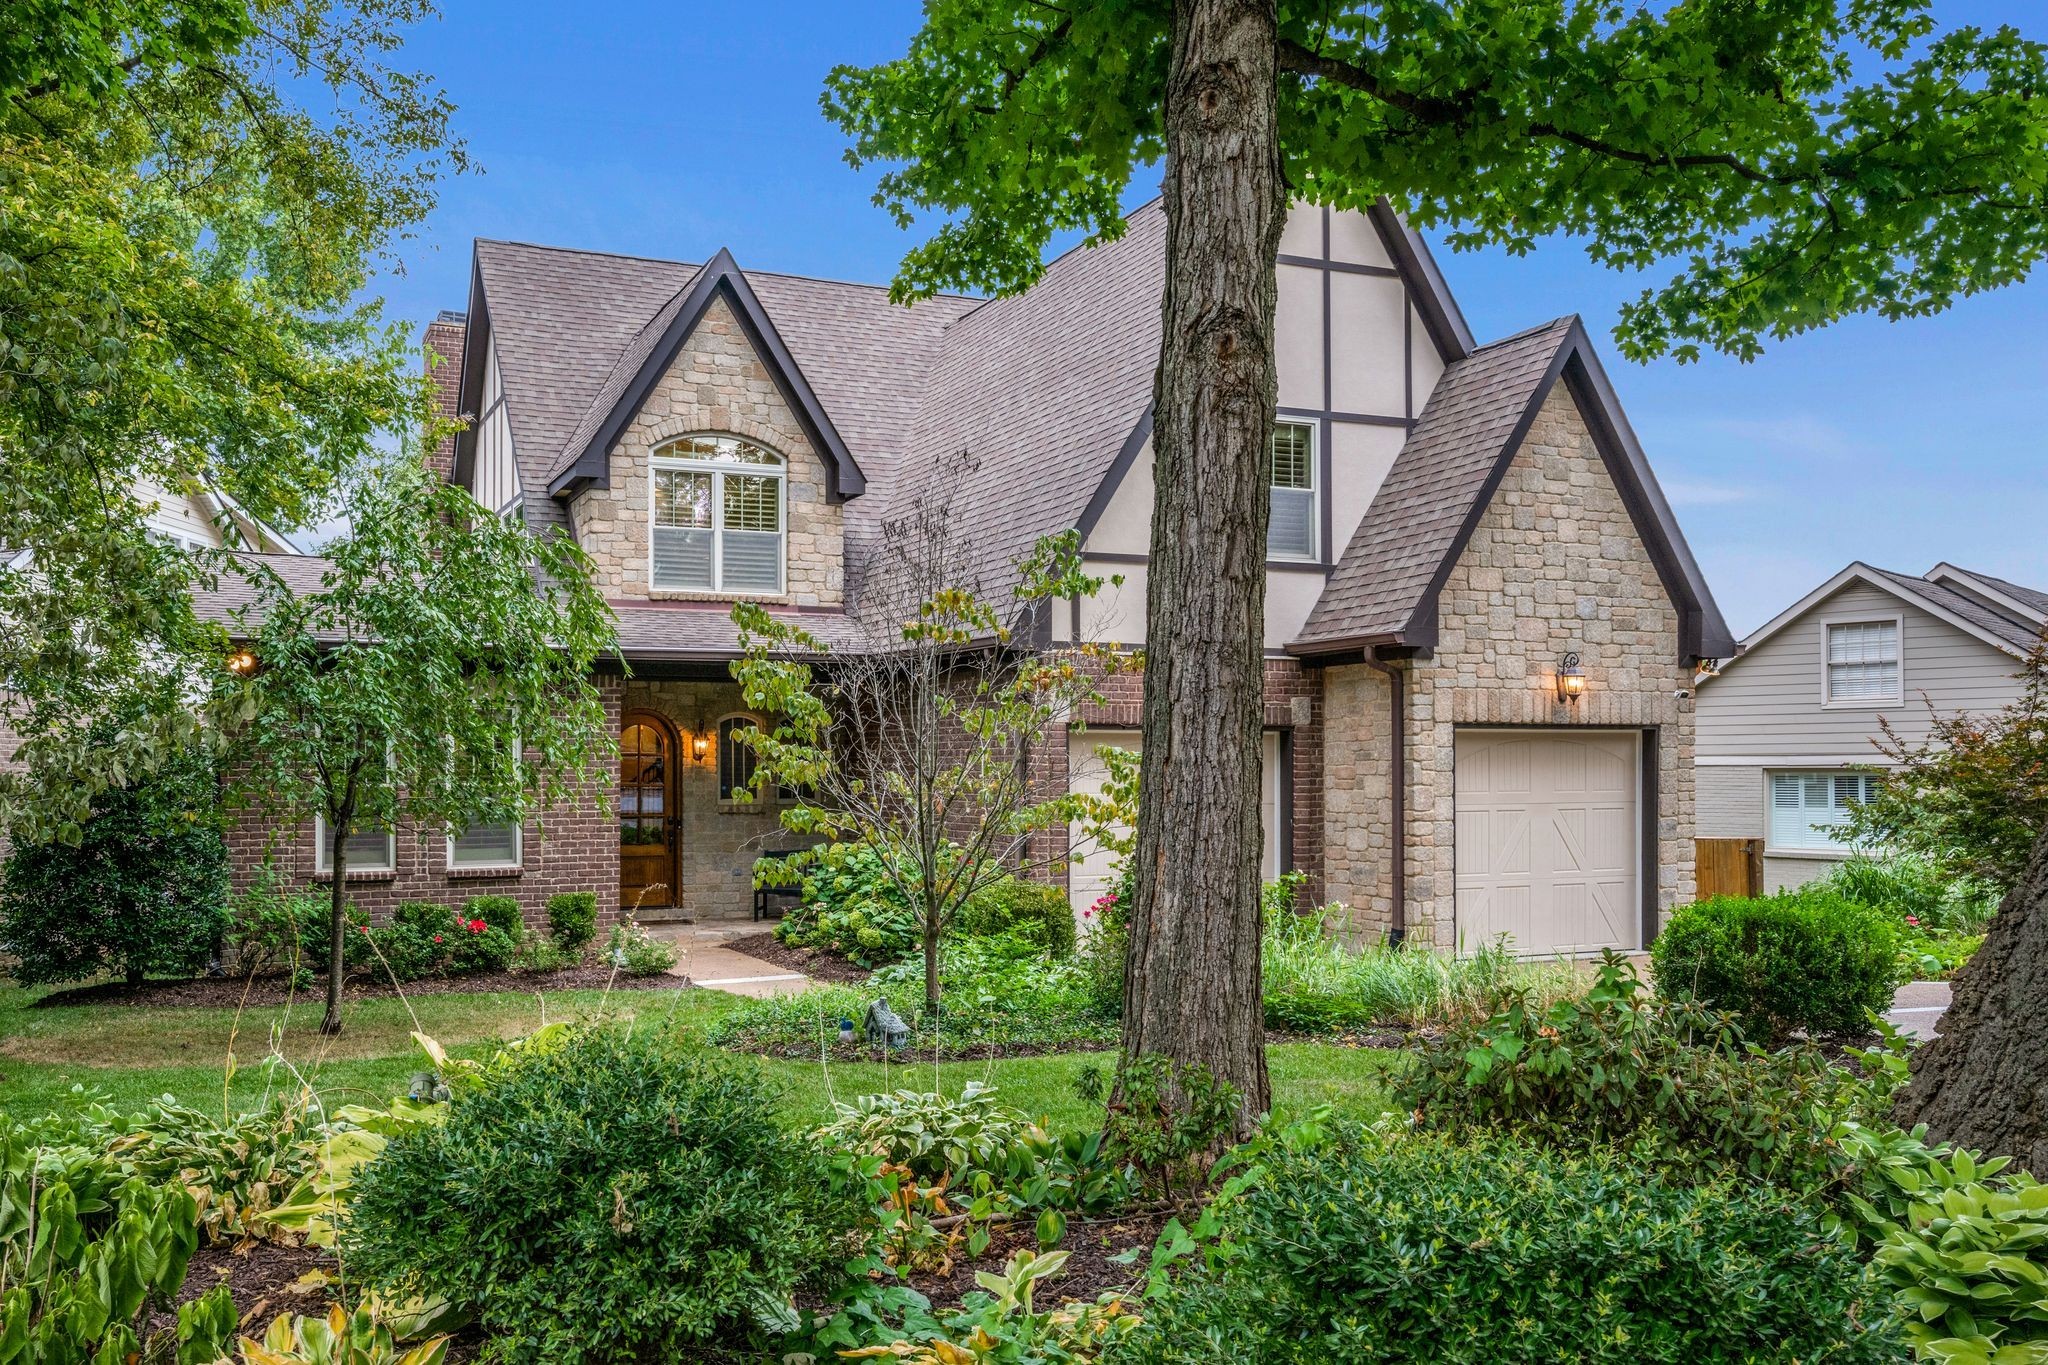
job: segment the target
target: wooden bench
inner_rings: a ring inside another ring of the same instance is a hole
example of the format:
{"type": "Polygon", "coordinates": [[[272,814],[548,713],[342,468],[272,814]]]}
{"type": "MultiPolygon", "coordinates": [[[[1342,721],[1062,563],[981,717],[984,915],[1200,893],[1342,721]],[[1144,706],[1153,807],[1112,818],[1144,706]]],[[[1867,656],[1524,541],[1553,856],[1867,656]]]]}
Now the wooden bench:
{"type": "Polygon", "coordinates": [[[752,918],[757,921],[770,917],[772,911],[778,916],[784,910],[801,902],[802,888],[802,877],[782,870],[766,880],[760,879],[758,869],[762,862],[782,863],[801,850],[764,851],[756,858],[757,880],[753,895],[752,918]],[[787,902],[779,908],[772,903],[777,897],[787,902]]]}

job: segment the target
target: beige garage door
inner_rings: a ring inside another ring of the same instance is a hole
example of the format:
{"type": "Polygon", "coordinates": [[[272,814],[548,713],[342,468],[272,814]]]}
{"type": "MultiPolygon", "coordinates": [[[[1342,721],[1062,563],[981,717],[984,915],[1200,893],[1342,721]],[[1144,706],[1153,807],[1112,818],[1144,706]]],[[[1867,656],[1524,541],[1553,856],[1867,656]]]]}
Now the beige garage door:
{"type": "Polygon", "coordinates": [[[1532,731],[1460,731],[1455,741],[1456,913],[1459,942],[1467,950],[1505,934],[1523,955],[1592,953],[1608,947],[1630,951],[1640,946],[1638,736],[1630,732],[1532,731]]]}

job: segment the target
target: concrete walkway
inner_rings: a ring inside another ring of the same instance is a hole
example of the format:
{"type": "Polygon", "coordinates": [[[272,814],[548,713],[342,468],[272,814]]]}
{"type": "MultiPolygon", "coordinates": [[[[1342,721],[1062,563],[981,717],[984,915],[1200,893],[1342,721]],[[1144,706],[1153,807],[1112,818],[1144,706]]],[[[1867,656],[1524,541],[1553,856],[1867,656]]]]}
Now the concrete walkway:
{"type": "Polygon", "coordinates": [[[1923,1039],[1934,1037],[1934,1027],[1945,1011],[1950,1001],[1950,985],[1946,982],[1909,982],[1896,992],[1892,1009],[1887,1012],[1887,1019],[1904,1034],[1923,1039]]]}
{"type": "Polygon", "coordinates": [[[760,932],[769,925],[750,921],[715,921],[703,923],[654,923],[646,925],[650,936],[674,944],[679,958],[671,973],[688,979],[694,985],[747,997],[763,997],[796,993],[811,984],[807,976],[731,949],[725,944],[732,939],[760,932]]]}

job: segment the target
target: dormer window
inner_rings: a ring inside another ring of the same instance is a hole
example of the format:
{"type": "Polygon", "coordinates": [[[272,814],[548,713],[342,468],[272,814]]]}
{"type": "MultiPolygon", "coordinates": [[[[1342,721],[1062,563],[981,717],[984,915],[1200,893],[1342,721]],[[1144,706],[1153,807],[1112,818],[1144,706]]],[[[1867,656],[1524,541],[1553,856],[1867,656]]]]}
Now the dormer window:
{"type": "Polygon", "coordinates": [[[651,474],[652,516],[649,581],[653,589],[774,595],[784,592],[786,464],[780,455],[735,437],[697,435],[672,442],[654,451],[651,474]]]}

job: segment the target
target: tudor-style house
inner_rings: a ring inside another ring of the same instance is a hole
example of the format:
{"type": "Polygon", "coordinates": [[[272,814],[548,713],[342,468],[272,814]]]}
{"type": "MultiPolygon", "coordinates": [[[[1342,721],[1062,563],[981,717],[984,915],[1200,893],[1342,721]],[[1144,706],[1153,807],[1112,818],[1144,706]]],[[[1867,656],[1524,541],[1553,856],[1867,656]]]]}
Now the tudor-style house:
{"type": "MultiPolygon", "coordinates": [[[[448,408],[468,424],[437,460],[489,510],[577,538],[619,618],[619,656],[600,679],[622,748],[612,812],[593,800],[523,829],[471,832],[464,840],[364,834],[350,867],[366,905],[504,889],[536,909],[550,891],[584,886],[643,918],[745,915],[756,853],[781,846],[774,810],[733,800],[751,774],[731,731],[749,720],[727,668],[737,652],[730,603],[753,597],[825,640],[850,639],[864,565],[888,518],[955,454],[976,461],[964,506],[990,582],[1048,533],[1078,530],[1090,571],[1124,576],[1123,589],[1072,611],[1061,633],[1141,642],[1151,493],[1150,400],[1158,347],[1165,218],[1157,202],[1135,212],[1121,240],[1065,254],[1023,295],[891,305],[885,288],[742,269],[725,250],[698,264],[479,240],[467,309],[431,326],[448,408]]],[[[1726,630],[1581,322],[1569,317],[1478,346],[1421,239],[1387,209],[1362,214],[1303,207],[1291,215],[1279,254],[1279,418],[1271,439],[1265,767],[1266,873],[1300,869],[1316,897],[1348,904],[1361,933],[1409,935],[1446,948],[1507,935],[1530,954],[1640,948],[1692,887],[1695,662],[1731,652],[1726,630]]],[[[1124,676],[1044,763],[1054,782],[1099,783],[1101,745],[1136,746],[1140,679],[1124,676]]],[[[1065,873],[1077,906],[1093,899],[1108,869],[1083,855],[1065,873]]],[[[301,877],[319,876],[311,828],[282,851],[301,877]]]]}
{"type": "Polygon", "coordinates": [[[1742,641],[1735,656],[1699,685],[1698,832],[1701,841],[1741,841],[1727,890],[1775,891],[1823,876],[1852,851],[1842,832],[1855,805],[1866,799],[1888,762],[1874,743],[1888,725],[1897,741],[1916,746],[1930,738],[1934,716],[1995,712],[2021,697],[2021,663],[2048,630],[2048,593],[1943,562],[1919,577],[1857,562],[1829,578],[1742,641]]]}

